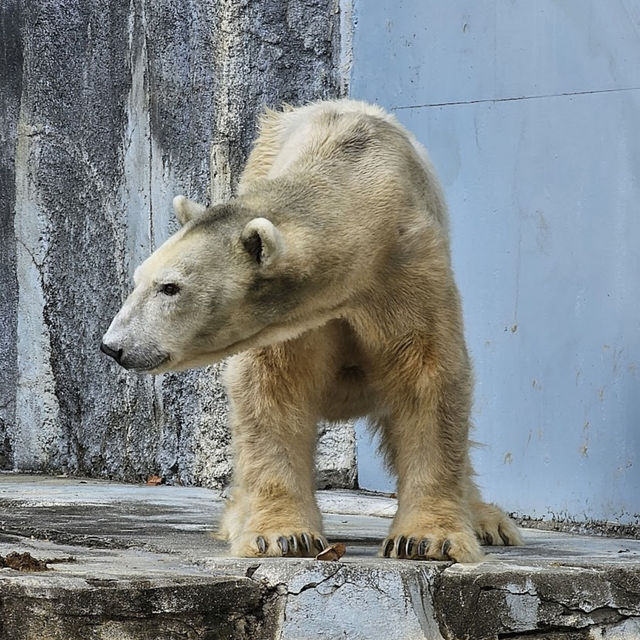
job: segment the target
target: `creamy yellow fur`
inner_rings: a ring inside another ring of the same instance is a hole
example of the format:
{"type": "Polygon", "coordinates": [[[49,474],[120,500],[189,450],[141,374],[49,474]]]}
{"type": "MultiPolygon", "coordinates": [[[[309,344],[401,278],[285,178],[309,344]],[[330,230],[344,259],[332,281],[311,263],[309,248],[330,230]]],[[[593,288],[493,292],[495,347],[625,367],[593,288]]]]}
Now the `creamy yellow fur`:
{"type": "Polygon", "coordinates": [[[392,557],[429,558],[473,562],[484,557],[479,544],[519,544],[519,532],[502,511],[483,502],[473,480],[469,452],[469,420],[473,378],[464,340],[460,299],[451,268],[446,204],[426,152],[394,118],[377,107],[351,100],[322,102],[280,112],[268,111],[238,188],[238,196],[229,203],[205,209],[178,197],[175,208],[185,226],[139,268],[139,283],[105,337],[111,349],[132,353],[129,366],[136,368],[136,358],[153,372],[196,366],[232,355],[227,372],[235,461],[234,486],[221,531],[234,555],[312,555],[326,543],[314,494],[313,462],[317,420],[367,416],[380,432],[383,452],[398,481],[398,510],[381,550],[392,557]],[[168,298],[157,293],[168,279],[180,285],[180,293],[168,298]]]}
{"type": "MultiPolygon", "coordinates": [[[[376,107],[355,102],[318,103],[285,113],[268,112],[240,184],[239,194],[250,192],[253,181],[305,170],[306,150],[317,145],[330,158],[333,139],[337,139],[335,154],[341,156],[340,138],[358,119],[379,118],[398,130],[411,145],[362,157],[348,179],[350,201],[343,193],[346,207],[362,209],[378,219],[363,224],[380,224],[372,242],[353,248],[352,260],[357,261],[359,252],[367,252],[384,261],[402,253],[406,263],[386,273],[384,264],[367,264],[358,274],[359,282],[349,287],[352,298],[334,321],[289,342],[236,357],[230,362],[229,389],[233,404],[233,428],[236,451],[236,483],[242,495],[232,505],[226,531],[235,555],[254,555],[256,534],[268,534],[272,540],[306,530],[317,535],[321,532],[312,486],[312,456],[315,421],[320,417],[338,419],[368,414],[381,429],[384,452],[392,469],[398,474],[399,509],[389,535],[430,540],[428,557],[440,558],[445,540],[451,541],[447,555],[459,561],[476,561],[482,557],[477,539],[494,544],[521,542],[513,524],[496,506],[484,504],[471,478],[468,448],[471,372],[463,336],[460,305],[450,266],[445,202],[425,151],[391,117],[376,107]],[[415,182],[395,156],[414,152],[425,175],[415,182]],[[323,122],[324,115],[335,111],[343,115],[342,120],[323,122]],[[372,177],[386,174],[387,180],[375,181],[372,177]],[[277,499],[268,491],[278,486],[277,499]]],[[[357,236],[361,229],[349,220],[344,233],[357,236]]],[[[327,252],[344,238],[324,237],[327,252]]]]}

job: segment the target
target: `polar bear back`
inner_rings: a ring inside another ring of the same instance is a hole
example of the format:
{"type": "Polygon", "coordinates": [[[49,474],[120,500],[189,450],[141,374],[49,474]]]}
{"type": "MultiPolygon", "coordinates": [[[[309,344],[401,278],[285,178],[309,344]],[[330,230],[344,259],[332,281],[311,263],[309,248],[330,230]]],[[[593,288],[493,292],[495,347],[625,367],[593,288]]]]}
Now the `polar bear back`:
{"type": "MultiPolygon", "coordinates": [[[[282,111],[267,110],[262,118],[259,135],[238,187],[238,192],[241,196],[255,180],[278,178],[298,169],[310,160],[315,162],[318,157],[336,155],[344,151],[344,142],[351,132],[370,123],[385,123],[409,143],[408,147],[423,169],[426,186],[424,195],[426,207],[435,217],[443,230],[444,235],[448,237],[448,214],[443,194],[426,149],[398,121],[395,116],[386,112],[378,106],[350,99],[317,102],[296,108],[287,107],[282,111]]],[[[378,162],[384,162],[386,158],[376,158],[378,162]]]]}

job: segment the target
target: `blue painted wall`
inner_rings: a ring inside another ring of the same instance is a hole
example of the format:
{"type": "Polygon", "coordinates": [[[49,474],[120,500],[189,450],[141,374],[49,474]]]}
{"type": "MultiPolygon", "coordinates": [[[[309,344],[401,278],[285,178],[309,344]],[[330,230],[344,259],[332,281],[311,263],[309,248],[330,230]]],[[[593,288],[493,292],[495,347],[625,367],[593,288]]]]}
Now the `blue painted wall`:
{"type": "MultiPolygon", "coordinates": [[[[466,331],[477,377],[474,438],[485,444],[473,454],[486,497],[521,515],[640,522],[640,0],[461,0],[445,3],[435,0],[355,0],[351,96],[376,102],[390,109],[428,147],[446,191],[451,213],[454,263],[465,306],[466,331]]],[[[364,487],[388,490],[392,485],[374,454],[374,446],[360,428],[360,481],[364,487]]]]}

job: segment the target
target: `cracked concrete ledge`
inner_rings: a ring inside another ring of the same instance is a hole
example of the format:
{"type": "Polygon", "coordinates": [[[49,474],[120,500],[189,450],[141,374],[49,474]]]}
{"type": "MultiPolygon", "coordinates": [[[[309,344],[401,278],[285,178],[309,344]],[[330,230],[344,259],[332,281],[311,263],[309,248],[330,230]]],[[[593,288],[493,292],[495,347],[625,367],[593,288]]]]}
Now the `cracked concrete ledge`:
{"type": "Polygon", "coordinates": [[[293,640],[346,638],[357,640],[463,640],[467,639],[632,640],[640,639],[640,541],[635,539],[591,537],[524,529],[526,547],[492,550],[485,562],[474,566],[378,559],[374,553],[388,526],[396,503],[391,498],[346,491],[319,492],[328,539],[347,543],[347,555],[338,563],[301,559],[237,559],[225,557],[225,546],[210,537],[223,504],[218,492],[197,488],[127,485],[79,479],[0,474],[0,555],[24,550],[50,563],[50,571],[30,574],[0,568],[0,638],[6,640],[137,640],[212,639],[293,640]]]}

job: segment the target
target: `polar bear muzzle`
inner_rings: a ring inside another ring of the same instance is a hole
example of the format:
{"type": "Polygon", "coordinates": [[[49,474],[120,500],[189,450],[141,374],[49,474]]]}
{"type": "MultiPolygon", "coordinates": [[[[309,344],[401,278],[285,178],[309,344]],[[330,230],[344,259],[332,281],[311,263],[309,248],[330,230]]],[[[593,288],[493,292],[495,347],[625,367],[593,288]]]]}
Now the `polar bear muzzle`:
{"type": "Polygon", "coordinates": [[[170,358],[169,354],[164,353],[154,348],[146,349],[138,347],[125,350],[116,343],[108,343],[103,340],[99,348],[102,352],[111,357],[121,366],[126,369],[141,372],[149,372],[158,369],[168,362],[170,358]]]}

